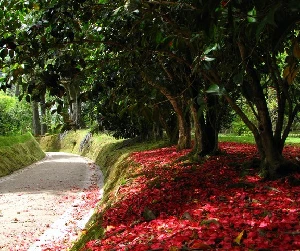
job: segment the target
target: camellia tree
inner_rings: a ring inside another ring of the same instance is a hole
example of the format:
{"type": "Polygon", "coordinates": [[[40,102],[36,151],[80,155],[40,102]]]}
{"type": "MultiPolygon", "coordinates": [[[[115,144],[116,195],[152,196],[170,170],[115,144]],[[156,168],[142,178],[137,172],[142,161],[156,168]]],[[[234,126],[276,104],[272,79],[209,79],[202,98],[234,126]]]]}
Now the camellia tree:
{"type": "MultiPolygon", "coordinates": [[[[179,133],[178,149],[189,148],[191,144],[191,120],[193,120],[196,131],[195,136],[194,153],[202,155],[214,152],[218,149],[217,138],[222,111],[219,98],[204,91],[209,87],[209,81],[204,81],[198,70],[195,73],[193,65],[196,57],[207,62],[212,60],[205,55],[206,48],[207,28],[216,21],[207,16],[208,10],[215,9],[219,6],[219,1],[211,1],[207,3],[200,3],[192,0],[187,3],[149,1],[117,1],[107,5],[111,8],[103,23],[103,34],[108,48],[118,54],[118,58],[122,60],[124,65],[128,63],[127,70],[135,69],[137,74],[141,75],[143,81],[141,85],[148,85],[162,93],[172,106],[177,117],[179,133]]],[[[102,12],[99,16],[105,16],[102,12]]]]}
{"type": "Polygon", "coordinates": [[[223,2],[223,9],[220,19],[219,30],[222,35],[220,51],[216,52],[217,61],[215,65],[206,71],[205,76],[212,84],[210,92],[224,96],[232,108],[241,118],[253,134],[261,160],[262,171],[268,178],[276,178],[296,168],[294,163],[287,162],[282,155],[284,143],[290,131],[294,120],[299,110],[299,86],[297,77],[300,52],[299,45],[299,17],[300,9],[296,1],[279,1],[275,4],[271,1],[255,1],[246,3],[237,0],[233,1],[223,2]],[[243,110],[241,105],[234,98],[237,94],[242,95],[247,107],[252,111],[254,120],[250,119],[243,110]],[[268,104],[268,97],[276,98],[276,110],[268,104]]]}
{"type": "MultiPolygon", "coordinates": [[[[84,58],[86,54],[85,47],[77,48],[78,41],[73,43],[74,39],[78,40],[83,36],[81,27],[71,13],[75,15],[81,4],[76,2],[66,3],[55,1],[47,3],[37,3],[29,1],[18,1],[17,3],[4,1],[2,2],[4,11],[1,45],[1,65],[5,80],[0,88],[5,89],[13,84],[20,87],[20,99],[24,98],[29,102],[33,102],[33,109],[37,126],[38,129],[40,117],[45,117],[46,109],[50,109],[62,115],[64,122],[70,126],[77,128],[81,126],[81,106],[80,93],[86,88],[84,78],[82,72],[85,66],[84,58]],[[48,94],[57,99],[48,101],[44,99],[48,94]],[[38,103],[41,107],[41,116],[37,113],[38,103]],[[81,49],[81,53],[77,52],[81,49]],[[6,27],[6,22],[9,23],[6,27]],[[66,112],[69,113],[66,117],[66,112]]],[[[42,133],[46,133],[46,126],[42,121],[42,133]]]]}

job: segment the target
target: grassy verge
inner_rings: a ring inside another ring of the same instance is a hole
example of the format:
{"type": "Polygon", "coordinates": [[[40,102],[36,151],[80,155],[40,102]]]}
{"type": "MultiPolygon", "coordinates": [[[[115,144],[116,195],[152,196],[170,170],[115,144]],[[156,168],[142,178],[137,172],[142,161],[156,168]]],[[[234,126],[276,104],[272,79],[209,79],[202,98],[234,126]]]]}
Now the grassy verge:
{"type": "Polygon", "coordinates": [[[17,136],[0,137],[0,177],[7,175],[17,170],[27,166],[43,158],[45,154],[41,149],[39,145],[33,136],[29,132],[28,134],[17,136]]]}
{"type": "Polygon", "coordinates": [[[231,134],[219,134],[219,141],[222,142],[231,142],[248,143],[254,143],[254,139],[252,135],[245,135],[239,136],[231,134]]]}
{"type": "MultiPolygon", "coordinates": [[[[254,139],[252,135],[244,135],[240,136],[231,134],[220,134],[219,137],[219,141],[222,142],[231,142],[246,143],[250,143],[255,144],[254,139]]],[[[300,137],[297,137],[300,135],[293,136],[295,135],[292,135],[288,137],[285,143],[287,144],[285,145],[300,145],[300,137]]]]}
{"type": "Polygon", "coordinates": [[[0,136],[0,148],[5,147],[9,147],[19,143],[23,143],[25,142],[33,139],[32,135],[29,133],[26,134],[17,136],[0,136]]]}

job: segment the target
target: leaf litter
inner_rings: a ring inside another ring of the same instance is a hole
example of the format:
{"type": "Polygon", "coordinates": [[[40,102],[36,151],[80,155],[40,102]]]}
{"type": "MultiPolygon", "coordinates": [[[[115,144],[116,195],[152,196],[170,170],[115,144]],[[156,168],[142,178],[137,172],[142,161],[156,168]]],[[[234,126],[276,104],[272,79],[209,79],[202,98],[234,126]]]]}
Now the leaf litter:
{"type": "MultiPolygon", "coordinates": [[[[134,153],[129,157],[143,168],[136,168],[135,164],[130,171],[133,177],[130,183],[126,183],[118,188],[118,193],[111,195],[116,203],[98,213],[104,216],[100,220],[101,226],[106,230],[103,238],[89,241],[81,251],[134,250],[235,250],[300,250],[300,209],[299,186],[291,186],[286,178],[274,181],[263,181],[258,175],[258,169],[249,166],[245,175],[243,164],[258,156],[255,146],[250,144],[230,143],[220,143],[221,148],[226,154],[211,157],[205,162],[201,164],[183,164],[174,160],[187,154],[189,150],[177,151],[175,147],[162,148],[154,150],[134,153]]],[[[290,158],[296,158],[300,148],[288,146],[285,150],[285,157],[290,158]]]]}

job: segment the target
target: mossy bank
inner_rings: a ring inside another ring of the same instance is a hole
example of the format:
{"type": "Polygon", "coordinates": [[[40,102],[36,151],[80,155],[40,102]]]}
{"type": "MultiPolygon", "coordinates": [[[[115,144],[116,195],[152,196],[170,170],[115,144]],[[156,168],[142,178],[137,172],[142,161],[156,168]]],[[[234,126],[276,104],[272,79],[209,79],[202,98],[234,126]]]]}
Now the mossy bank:
{"type": "Polygon", "coordinates": [[[30,165],[44,158],[46,154],[43,152],[35,138],[29,133],[18,136],[0,137],[0,177],[10,174],[15,171],[22,168],[30,165]]]}

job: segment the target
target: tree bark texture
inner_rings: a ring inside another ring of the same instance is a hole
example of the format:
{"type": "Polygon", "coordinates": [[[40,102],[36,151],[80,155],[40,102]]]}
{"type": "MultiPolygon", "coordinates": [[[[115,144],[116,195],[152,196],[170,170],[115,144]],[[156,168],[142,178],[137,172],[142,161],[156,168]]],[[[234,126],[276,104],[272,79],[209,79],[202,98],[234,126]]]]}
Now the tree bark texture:
{"type": "Polygon", "coordinates": [[[42,135],[41,134],[41,126],[39,112],[39,107],[38,102],[34,101],[32,103],[32,107],[33,121],[32,119],[33,125],[33,132],[34,136],[42,135]]]}
{"type": "Polygon", "coordinates": [[[41,95],[40,107],[41,113],[41,135],[45,135],[46,134],[48,129],[46,119],[45,121],[46,117],[46,108],[45,95],[41,95]]]}
{"type": "Polygon", "coordinates": [[[193,149],[193,155],[204,156],[208,154],[213,154],[218,151],[218,118],[216,108],[215,97],[211,96],[207,98],[207,110],[200,111],[201,107],[196,103],[192,101],[191,108],[191,112],[194,123],[195,131],[195,141],[193,149]]]}
{"type": "Polygon", "coordinates": [[[81,100],[79,99],[80,91],[79,87],[74,83],[71,81],[69,82],[65,82],[64,85],[67,91],[68,98],[69,102],[69,117],[72,122],[72,127],[76,128],[74,129],[79,129],[81,126],[81,100]]]}

